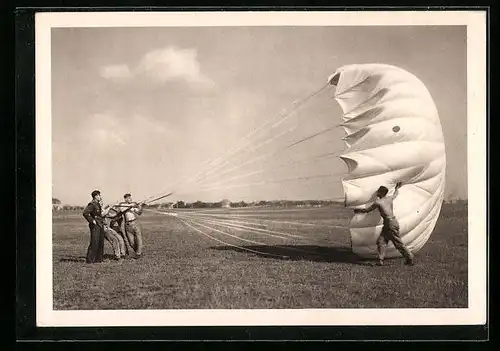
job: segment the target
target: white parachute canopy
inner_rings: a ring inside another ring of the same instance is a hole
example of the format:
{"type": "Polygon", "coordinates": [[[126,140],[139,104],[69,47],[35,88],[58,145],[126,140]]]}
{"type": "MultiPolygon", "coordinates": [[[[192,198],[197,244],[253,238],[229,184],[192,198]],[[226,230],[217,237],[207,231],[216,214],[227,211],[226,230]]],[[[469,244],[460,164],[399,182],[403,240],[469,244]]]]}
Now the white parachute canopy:
{"type": "MultiPolygon", "coordinates": [[[[444,140],[436,106],[428,90],[420,80],[405,70],[393,66],[378,64],[355,64],[341,67],[327,80],[336,87],[335,98],[344,112],[342,126],[347,134],[344,139],[347,145],[347,152],[340,157],[348,166],[348,175],[342,181],[345,194],[345,205],[351,208],[363,208],[372,204],[378,187],[382,185],[388,187],[391,193],[398,182],[404,182],[394,203],[394,213],[400,224],[400,233],[402,240],[412,252],[419,251],[429,238],[434,228],[440,212],[444,194],[446,160],[444,140]]],[[[351,245],[354,253],[363,257],[376,257],[376,240],[382,230],[382,220],[377,210],[367,214],[355,214],[350,223],[351,245]]],[[[386,257],[396,257],[400,255],[391,242],[387,249],[386,257]]]]}

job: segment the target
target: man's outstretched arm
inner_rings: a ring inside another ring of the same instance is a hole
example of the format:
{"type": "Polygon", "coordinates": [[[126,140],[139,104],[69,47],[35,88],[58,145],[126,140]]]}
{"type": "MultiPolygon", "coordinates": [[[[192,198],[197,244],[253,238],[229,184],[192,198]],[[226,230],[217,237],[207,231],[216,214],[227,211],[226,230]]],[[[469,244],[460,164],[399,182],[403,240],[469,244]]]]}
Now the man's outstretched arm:
{"type": "Polygon", "coordinates": [[[368,213],[376,209],[378,204],[374,203],[372,205],[365,209],[355,209],[354,212],[357,213],[368,213]]]}
{"type": "Polygon", "coordinates": [[[402,182],[398,182],[396,185],[394,194],[392,196],[393,200],[394,199],[398,196],[399,192],[399,188],[402,186],[402,182]]]}

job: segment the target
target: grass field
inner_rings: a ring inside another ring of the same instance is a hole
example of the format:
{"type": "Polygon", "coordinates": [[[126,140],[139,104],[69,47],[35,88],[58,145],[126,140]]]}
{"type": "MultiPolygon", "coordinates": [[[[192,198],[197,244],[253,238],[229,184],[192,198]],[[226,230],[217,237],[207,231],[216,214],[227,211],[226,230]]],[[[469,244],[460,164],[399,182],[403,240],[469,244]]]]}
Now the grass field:
{"type": "Polygon", "coordinates": [[[177,309],[254,308],[467,308],[467,207],[463,205],[445,204],[434,232],[429,241],[417,255],[415,266],[404,266],[402,259],[389,260],[384,267],[372,266],[370,262],[356,260],[349,252],[349,235],[347,229],[327,227],[347,224],[351,213],[339,207],[302,209],[289,211],[248,209],[230,212],[246,215],[240,217],[234,216],[239,222],[253,221],[257,218],[283,222],[292,221],[325,225],[300,227],[286,223],[278,223],[261,220],[257,228],[299,236],[285,239],[265,234],[271,232],[251,233],[241,228],[230,230],[207,222],[189,227],[177,218],[145,211],[141,219],[144,241],[144,256],[139,260],[125,259],[121,264],[111,259],[111,246],[106,242],[106,261],[100,264],[89,265],[84,262],[89,238],[88,226],[80,213],[63,212],[54,214],[53,225],[53,277],[54,309],[177,309]],[[226,236],[207,227],[216,228],[236,237],[226,236]],[[221,243],[200,233],[195,228],[226,243],[221,243]],[[260,252],[250,252],[230,245],[235,245],[260,252]]]}

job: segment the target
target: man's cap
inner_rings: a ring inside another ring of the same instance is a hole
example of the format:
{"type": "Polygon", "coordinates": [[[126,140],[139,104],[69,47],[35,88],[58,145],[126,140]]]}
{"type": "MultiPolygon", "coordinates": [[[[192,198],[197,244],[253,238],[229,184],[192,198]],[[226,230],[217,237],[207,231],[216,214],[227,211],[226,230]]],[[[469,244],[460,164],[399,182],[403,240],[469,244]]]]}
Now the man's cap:
{"type": "Polygon", "coordinates": [[[131,196],[131,194],[130,193],[126,193],[124,196],[124,198],[132,197],[131,196]]]}
{"type": "Polygon", "coordinates": [[[99,190],[95,190],[93,191],[92,191],[91,195],[93,198],[97,196],[98,195],[100,195],[100,191],[99,190]]]}

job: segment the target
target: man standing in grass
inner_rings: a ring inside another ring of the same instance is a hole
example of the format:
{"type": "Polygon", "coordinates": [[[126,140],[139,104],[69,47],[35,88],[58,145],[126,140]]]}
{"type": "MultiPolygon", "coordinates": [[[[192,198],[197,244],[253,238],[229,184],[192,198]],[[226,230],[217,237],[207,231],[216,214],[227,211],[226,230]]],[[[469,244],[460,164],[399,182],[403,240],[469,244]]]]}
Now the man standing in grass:
{"type": "Polygon", "coordinates": [[[120,261],[126,254],[126,245],[122,237],[114,228],[113,222],[115,221],[116,212],[113,208],[108,206],[103,210],[102,215],[104,218],[104,232],[105,238],[111,245],[113,249],[115,260],[120,261]]]}
{"type": "Polygon", "coordinates": [[[134,251],[136,259],[141,257],[143,245],[141,228],[138,223],[137,218],[142,214],[143,208],[142,210],[143,203],[135,204],[132,200],[131,194],[127,193],[124,197],[125,202],[120,203],[120,208],[124,216],[125,222],[125,232],[128,239],[130,245],[134,251]]]}
{"type": "Polygon", "coordinates": [[[128,240],[123,230],[122,229],[122,225],[124,218],[122,213],[115,207],[112,208],[113,212],[113,213],[111,217],[109,225],[121,238],[123,240],[124,244],[125,255],[128,256],[129,254],[129,247],[128,240]]]}
{"type": "Polygon", "coordinates": [[[391,196],[387,196],[388,188],[381,185],[377,191],[377,197],[378,197],[372,205],[365,209],[355,209],[354,213],[368,213],[378,208],[380,214],[383,219],[383,226],[381,234],[377,240],[378,258],[378,265],[383,265],[384,261],[386,248],[389,241],[392,241],[396,249],[402,254],[405,259],[405,265],[414,265],[413,261],[414,257],[410,250],[403,243],[399,234],[399,223],[394,215],[393,208],[393,200],[397,197],[399,188],[401,187],[402,183],[400,182],[396,185],[394,194],[391,196]]]}
{"type": "Polygon", "coordinates": [[[86,207],[83,212],[83,217],[89,222],[90,236],[90,243],[87,250],[86,261],[88,263],[99,263],[103,261],[104,249],[104,221],[102,215],[101,196],[100,191],[94,190],[91,194],[92,200],[86,207]]]}

